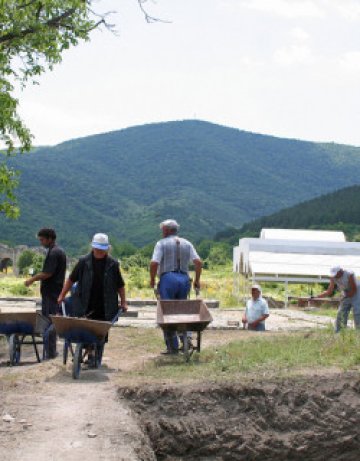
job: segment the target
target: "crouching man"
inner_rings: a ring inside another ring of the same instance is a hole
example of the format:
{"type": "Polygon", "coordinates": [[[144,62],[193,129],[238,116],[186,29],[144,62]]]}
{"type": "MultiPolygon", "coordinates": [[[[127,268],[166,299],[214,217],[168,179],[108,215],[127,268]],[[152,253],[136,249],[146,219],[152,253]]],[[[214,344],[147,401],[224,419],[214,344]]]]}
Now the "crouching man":
{"type": "Polygon", "coordinates": [[[316,296],[316,298],[322,298],[330,296],[334,293],[335,289],[340,290],[342,293],[341,301],[338,310],[335,326],[335,332],[339,332],[343,328],[347,327],[349,312],[353,309],[354,324],[356,329],[360,329],[360,283],[355,276],[354,272],[345,270],[340,266],[333,266],[330,271],[331,278],[330,279],[330,283],[327,290],[316,296]]]}
{"type": "Polygon", "coordinates": [[[259,285],[253,285],[251,288],[251,298],[247,302],[245,312],[242,320],[244,327],[247,325],[249,330],[256,331],[265,331],[265,321],[269,316],[269,310],[267,301],[262,297],[261,288],[259,285]]]}

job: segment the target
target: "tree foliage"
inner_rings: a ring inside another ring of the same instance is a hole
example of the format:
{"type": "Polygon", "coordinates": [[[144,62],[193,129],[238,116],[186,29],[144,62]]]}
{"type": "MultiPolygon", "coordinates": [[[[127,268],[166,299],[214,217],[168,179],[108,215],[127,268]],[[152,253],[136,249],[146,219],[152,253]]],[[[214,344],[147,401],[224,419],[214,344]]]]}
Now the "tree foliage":
{"type": "MultiPolygon", "coordinates": [[[[28,83],[36,83],[36,79],[47,70],[52,68],[62,60],[63,52],[83,40],[88,40],[91,31],[101,25],[111,27],[106,21],[105,15],[99,15],[92,10],[92,0],[0,0],[0,145],[5,147],[2,155],[7,156],[14,154],[17,149],[21,152],[29,151],[31,147],[32,137],[30,132],[18,114],[19,101],[14,95],[16,88],[22,88],[28,83]]],[[[10,217],[17,217],[18,211],[14,191],[18,184],[18,173],[7,166],[5,157],[0,164],[0,211],[10,217]]]]}
{"type": "Polygon", "coordinates": [[[74,140],[52,147],[39,148],[32,155],[20,156],[9,159],[9,165],[22,170],[21,184],[18,192],[22,213],[18,221],[12,222],[0,216],[0,234],[15,244],[36,245],[35,233],[39,226],[54,227],[58,232],[59,243],[69,252],[78,255],[83,246],[89,243],[93,234],[100,231],[110,234],[112,242],[130,242],[138,247],[153,242],[160,236],[159,222],[172,216],[180,222],[182,235],[194,241],[213,237],[216,232],[229,226],[239,227],[244,223],[328,191],[356,183],[360,166],[360,149],[349,146],[337,146],[336,150],[331,146],[262,136],[199,121],[181,121],[146,125],[74,140]]]}
{"type": "Polygon", "coordinates": [[[44,256],[35,252],[31,250],[25,250],[19,257],[17,264],[19,269],[20,274],[28,274],[30,269],[32,269],[34,274],[40,272],[43,266],[44,256]]]}
{"type": "Polygon", "coordinates": [[[239,238],[246,237],[258,237],[262,228],[326,229],[331,230],[340,230],[344,232],[348,240],[360,241],[360,185],[340,189],[336,191],[279,211],[279,212],[252,221],[246,224],[239,229],[230,228],[222,232],[220,232],[214,237],[218,241],[227,242],[231,244],[237,244],[239,238]]]}

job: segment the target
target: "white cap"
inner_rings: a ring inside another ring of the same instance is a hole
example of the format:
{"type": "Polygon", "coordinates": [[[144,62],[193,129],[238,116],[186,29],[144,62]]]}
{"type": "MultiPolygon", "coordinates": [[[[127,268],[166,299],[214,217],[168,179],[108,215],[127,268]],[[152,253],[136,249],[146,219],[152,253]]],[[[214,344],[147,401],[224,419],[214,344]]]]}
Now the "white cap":
{"type": "Polygon", "coordinates": [[[260,285],[256,284],[254,284],[251,286],[251,290],[255,289],[259,291],[260,292],[262,291],[260,285]]]}
{"type": "Polygon", "coordinates": [[[174,229],[178,230],[180,227],[176,220],[172,219],[168,219],[160,223],[160,229],[162,229],[165,227],[172,229],[174,229]]]}
{"type": "Polygon", "coordinates": [[[109,240],[108,235],[102,233],[98,233],[94,235],[92,241],[92,248],[93,248],[101,250],[106,251],[109,249],[109,240]]]}
{"type": "Polygon", "coordinates": [[[333,267],[330,270],[330,274],[333,278],[334,277],[336,276],[338,272],[342,270],[342,267],[338,265],[333,267]]]}

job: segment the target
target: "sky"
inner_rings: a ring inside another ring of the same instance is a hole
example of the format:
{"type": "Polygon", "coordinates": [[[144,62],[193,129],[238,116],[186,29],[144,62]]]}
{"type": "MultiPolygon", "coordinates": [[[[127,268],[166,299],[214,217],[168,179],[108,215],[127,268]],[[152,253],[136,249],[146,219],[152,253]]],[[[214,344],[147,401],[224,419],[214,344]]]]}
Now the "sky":
{"type": "Polygon", "coordinates": [[[62,63],[41,77],[37,86],[29,86],[19,94],[21,116],[35,136],[34,145],[52,145],[70,139],[142,124],[172,120],[199,119],[258,133],[315,141],[360,145],[360,0],[164,0],[148,1],[146,7],[151,14],[168,22],[146,23],[136,0],[99,0],[93,5],[98,12],[117,11],[109,18],[116,26],[117,36],[106,30],[93,32],[90,40],[66,52],[62,63]]]}

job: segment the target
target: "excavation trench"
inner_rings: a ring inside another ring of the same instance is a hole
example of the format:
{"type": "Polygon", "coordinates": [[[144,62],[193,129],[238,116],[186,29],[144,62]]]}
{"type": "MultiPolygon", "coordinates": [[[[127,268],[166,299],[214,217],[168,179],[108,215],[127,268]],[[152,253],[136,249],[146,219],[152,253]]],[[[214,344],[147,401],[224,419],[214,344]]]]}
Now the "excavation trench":
{"type": "Polygon", "coordinates": [[[120,398],[126,400],[133,410],[141,427],[148,439],[157,460],[190,460],[277,460],[355,460],[359,459],[360,447],[360,379],[353,376],[334,376],[330,378],[315,378],[303,380],[246,385],[229,384],[221,385],[188,385],[184,387],[170,387],[124,388],[119,390],[120,398]]]}

